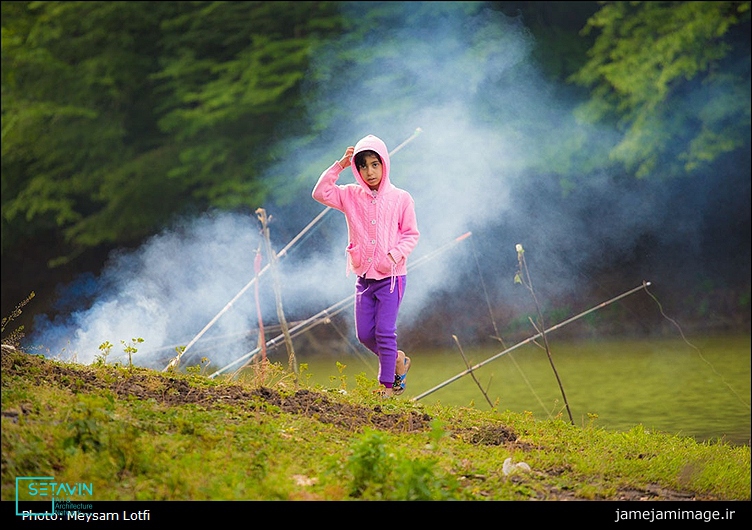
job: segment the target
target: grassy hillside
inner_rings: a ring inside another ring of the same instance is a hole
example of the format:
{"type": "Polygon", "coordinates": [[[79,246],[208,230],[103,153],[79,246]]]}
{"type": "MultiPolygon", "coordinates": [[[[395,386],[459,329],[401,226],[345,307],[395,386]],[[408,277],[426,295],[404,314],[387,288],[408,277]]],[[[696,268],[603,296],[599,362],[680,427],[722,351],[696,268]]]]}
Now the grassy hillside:
{"type": "Polygon", "coordinates": [[[234,382],[207,378],[197,366],[184,373],[168,373],[101,362],[90,366],[60,362],[21,352],[4,344],[2,352],[2,501],[14,500],[16,476],[54,476],[57,483],[92,483],[95,500],[474,500],[750,500],[750,448],[647,432],[640,426],[623,433],[607,432],[593,425],[572,425],[563,418],[541,421],[532,415],[415,403],[398,397],[382,399],[372,393],[377,383],[360,374],[354,382],[343,376],[328,388],[307,385],[304,370],[297,380],[278,365],[257,366],[234,382]]]}

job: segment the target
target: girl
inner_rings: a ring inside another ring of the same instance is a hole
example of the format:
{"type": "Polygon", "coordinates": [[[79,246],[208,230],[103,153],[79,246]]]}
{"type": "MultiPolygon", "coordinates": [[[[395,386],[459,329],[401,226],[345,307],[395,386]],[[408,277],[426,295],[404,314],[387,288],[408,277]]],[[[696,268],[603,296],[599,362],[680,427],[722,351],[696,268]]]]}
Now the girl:
{"type": "Polygon", "coordinates": [[[407,259],[417,244],[419,237],[413,197],[408,192],[393,185],[390,181],[390,159],[385,143],[376,136],[368,135],[346,150],[342,158],[322,173],[312,192],[313,199],[344,213],[348,229],[347,274],[352,271],[356,274],[355,321],[358,340],[380,358],[378,379],[382,387],[379,392],[387,396],[404,393],[406,376],[411,361],[397,346],[397,317],[406,284],[407,259]],[[356,183],[336,184],[340,173],[350,165],[356,183]]]}

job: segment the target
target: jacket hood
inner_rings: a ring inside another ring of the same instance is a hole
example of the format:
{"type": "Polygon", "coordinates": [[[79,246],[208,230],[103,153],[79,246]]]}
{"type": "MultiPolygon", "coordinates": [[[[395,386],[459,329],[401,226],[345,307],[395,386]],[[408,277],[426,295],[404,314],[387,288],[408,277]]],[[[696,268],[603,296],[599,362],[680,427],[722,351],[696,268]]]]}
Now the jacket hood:
{"type": "Polygon", "coordinates": [[[390,183],[389,175],[390,171],[390,160],[388,151],[385,143],[379,138],[373,135],[368,135],[356,143],[351,161],[351,168],[358,183],[367,190],[370,191],[368,184],[362,178],[355,164],[355,156],[360,152],[368,150],[372,150],[379,154],[382,160],[383,171],[382,172],[382,180],[379,186],[379,191],[386,190],[390,183]]]}

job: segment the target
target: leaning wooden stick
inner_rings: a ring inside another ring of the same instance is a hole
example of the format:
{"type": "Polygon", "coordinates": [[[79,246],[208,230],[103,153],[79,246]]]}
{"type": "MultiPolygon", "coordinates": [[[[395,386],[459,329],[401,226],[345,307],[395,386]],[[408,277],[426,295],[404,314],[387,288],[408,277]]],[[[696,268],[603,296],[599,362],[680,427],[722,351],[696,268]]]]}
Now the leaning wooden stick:
{"type": "Polygon", "coordinates": [[[521,244],[517,244],[516,249],[518,257],[519,270],[514,280],[524,285],[530,292],[532,296],[538,315],[540,326],[537,326],[531,318],[530,321],[536,331],[540,332],[542,336],[546,353],[560,389],[571,423],[575,424],[567,398],[559,375],[554,363],[547,337],[545,330],[545,321],[533,287],[526,261],[524,255],[524,249],[521,244]]]}
{"type": "MultiPolygon", "coordinates": [[[[475,375],[471,373],[471,375],[476,384],[485,398],[490,407],[493,409],[493,404],[488,396],[487,392],[485,391],[475,375]]],[[[467,359],[456,335],[452,335],[454,340],[457,345],[460,352],[467,367],[470,368],[470,365],[467,359]]]]}
{"type": "Polygon", "coordinates": [[[643,281],[642,285],[600,304],[549,328],[517,344],[498,353],[486,360],[464,371],[436,386],[411,399],[411,401],[417,401],[448,385],[475,370],[508,353],[543,336],[543,333],[549,333],[558,329],[616,301],[634,293],[641,289],[645,289],[651,283],[643,281]]]}
{"type": "Polygon", "coordinates": [[[288,360],[290,371],[297,376],[298,372],[297,362],[287,320],[285,316],[282,302],[281,289],[281,282],[279,276],[277,265],[277,257],[273,250],[271,243],[268,222],[272,218],[267,216],[265,209],[259,207],[256,211],[257,216],[262,226],[262,237],[267,253],[267,258],[270,266],[273,278],[273,289],[275,294],[276,306],[279,323],[280,323],[288,354],[288,360]]]}

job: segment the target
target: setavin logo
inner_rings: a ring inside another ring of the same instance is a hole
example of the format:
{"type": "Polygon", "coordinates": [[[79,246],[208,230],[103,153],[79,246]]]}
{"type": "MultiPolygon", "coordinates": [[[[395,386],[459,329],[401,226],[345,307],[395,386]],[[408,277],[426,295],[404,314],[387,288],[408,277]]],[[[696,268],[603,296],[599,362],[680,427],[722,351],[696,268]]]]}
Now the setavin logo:
{"type": "Polygon", "coordinates": [[[55,514],[56,504],[60,510],[61,505],[69,504],[72,500],[93,495],[93,483],[71,483],[57,482],[54,477],[16,477],[16,516],[47,516],[55,514]],[[51,501],[51,511],[39,513],[22,509],[21,503],[25,501],[47,501],[51,501]]]}

